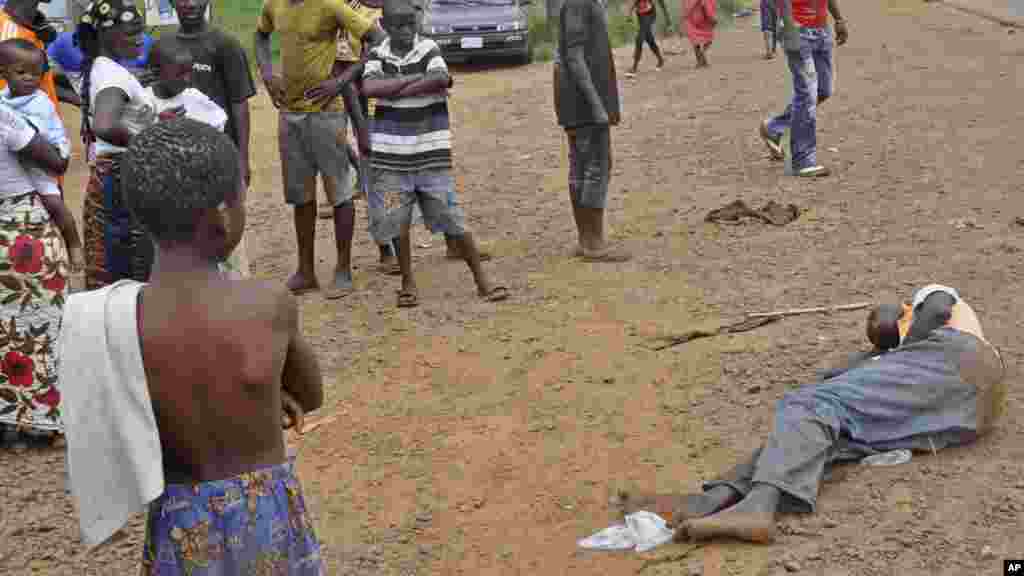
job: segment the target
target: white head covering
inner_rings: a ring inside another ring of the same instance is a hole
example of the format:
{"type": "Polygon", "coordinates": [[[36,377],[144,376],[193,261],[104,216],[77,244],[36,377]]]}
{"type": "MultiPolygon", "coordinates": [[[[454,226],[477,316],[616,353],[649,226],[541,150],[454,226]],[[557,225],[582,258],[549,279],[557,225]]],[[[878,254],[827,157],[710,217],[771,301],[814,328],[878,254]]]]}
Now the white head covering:
{"type": "Polygon", "coordinates": [[[960,301],[960,297],[957,291],[950,287],[938,284],[931,284],[920,289],[916,292],[911,305],[912,309],[916,309],[919,305],[923,303],[926,298],[932,294],[938,292],[944,292],[950,295],[958,302],[960,301]]]}

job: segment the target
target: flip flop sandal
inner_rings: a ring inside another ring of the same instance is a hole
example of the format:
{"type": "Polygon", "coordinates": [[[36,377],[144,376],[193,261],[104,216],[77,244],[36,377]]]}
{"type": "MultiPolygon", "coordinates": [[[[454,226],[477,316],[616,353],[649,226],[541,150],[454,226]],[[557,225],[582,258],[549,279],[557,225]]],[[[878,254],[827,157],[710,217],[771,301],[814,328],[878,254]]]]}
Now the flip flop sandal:
{"type": "Polygon", "coordinates": [[[343,298],[353,293],[354,289],[354,285],[343,286],[339,286],[336,284],[330,287],[324,294],[324,297],[329,300],[335,300],[343,298]]]}
{"type": "MultiPolygon", "coordinates": [[[[487,262],[492,260],[493,256],[489,253],[480,251],[479,254],[479,258],[480,262],[487,262]]],[[[453,261],[461,261],[462,257],[456,254],[446,253],[446,259],[453,261]]]]}
{"type": "Polygon", "coordinates": [[[397,297],[397,306],[400,308],[414,308],[418,306],[418,295],[412,292],[400,291],[397,297]]]}
{"type": "Polygon", "coordinates": [[[774,160],[780,161],[785,159],[785,153],[781,143],[781,139],[776,139],[769,133],[766,122],[761,122],[759,129],[760,137],[768,149],[770,157],[774,160]]]}
{"type": "Polygon", "coordinates": [[[491,302],[491,303],[503,301],[509,298],[510,294],[507,288],[503,286],[495,286],[487,293],[480,296],[487,302],[491,302]]]}
{"type": "Polygon", "coordinates": [[[290,293],[294,296],[299,296],[310,293],[315,292],[319,290],[319,285],[310,286],[304,287],[297,289],[290,289],[289,287],[290,293]]]}
{"type": "Polygon", "coordinates": [[[609,249],[602,252],[593,254],[584,254],[583,259],[585,262],[598,263],[619,263],[626,262],[632,259],[632,256],[628,253],[613,249],[609,249]]]}

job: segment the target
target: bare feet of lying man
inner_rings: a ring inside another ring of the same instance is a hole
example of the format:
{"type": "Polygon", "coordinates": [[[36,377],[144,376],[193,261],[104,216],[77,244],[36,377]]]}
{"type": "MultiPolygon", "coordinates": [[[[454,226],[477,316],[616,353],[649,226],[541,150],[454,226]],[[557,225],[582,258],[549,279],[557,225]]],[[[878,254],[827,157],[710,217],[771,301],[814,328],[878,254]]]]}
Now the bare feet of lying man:
{"type": "Polygon", "coordinates": [[[677,530],[676,540],[691,540],[734,539],[753,543],[768,544],[774,541],[776,534],[776,515],[781,492],[773,486],[758,483],[746,497],[737,504],[706,517],[688,520],[677,530]]]}
{"type": "Polygon", "coordinates": [[[740,501],[740,494],[728,486],[719,485],[706,492],[695,494],[640,494],[632,495],[622,491],[618,496],[616,504],[620,512],[625,515],[641,511],[652,512],[665,519],[670,527],[674,528],[683,524],[688,520],[704,517],[729,507],[740,501]]]}

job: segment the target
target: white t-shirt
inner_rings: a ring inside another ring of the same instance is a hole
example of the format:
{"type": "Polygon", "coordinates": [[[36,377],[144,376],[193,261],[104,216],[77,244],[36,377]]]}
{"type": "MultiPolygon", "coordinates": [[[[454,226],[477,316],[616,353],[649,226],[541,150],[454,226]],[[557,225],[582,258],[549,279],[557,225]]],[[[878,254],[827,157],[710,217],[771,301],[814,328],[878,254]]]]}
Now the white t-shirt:
{"type": "Polygon", "coordinates": [[[184,108],[186,117],[199,122],[205,123],[223,132],[228,119],[227,113],[215,102],[198,89],[190,87],[170,99],[161,99],[154,93],[153,88],[150,87],[146,89],[155,104],[157,114],[177,108],[184,108]]]}
{"type": "Polygon", "coordinates": [[[36,190],[34,185],[26,170],[22,165],[16,153],[26,147],[35,136],[36,130],[17,113],[5,104],[0,103],[0,197],[14,197],[36,190]]]}
{"type": "MultiPolygon", "coordinates": [[[[156,121],[155,104],[151,96],[131,72],[111,59],[100,56],[94,62],[91,70],[89,92],[90,113],[94,110],[97,94],[108,88],[118,88],[126,94],[128,101],[125,106],[122,119],[134,133],[138,133],[156,121]]],[[[101,139],[96,138],[95,155],[117,154],[123,152],[125,148],[114,145],[101,139]]],[[[89,121],[93,121],[92,114],[89,121]]]]}

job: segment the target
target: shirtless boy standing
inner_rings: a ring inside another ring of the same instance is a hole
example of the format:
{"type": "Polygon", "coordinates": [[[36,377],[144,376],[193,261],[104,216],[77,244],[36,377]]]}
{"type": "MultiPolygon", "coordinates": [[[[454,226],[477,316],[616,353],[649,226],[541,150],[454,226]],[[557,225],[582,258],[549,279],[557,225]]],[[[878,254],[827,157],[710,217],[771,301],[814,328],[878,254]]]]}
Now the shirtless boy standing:
{"type": "Polygon", "coordinates": [[[285,286],[255,279],[231,280],[219,273],[217,263],[225,258],[241,236],[240,227],[230,226],[232,197],[241,193],[242,183],[236,149],[229,138],[212,127],[186,118],[161,122],[135,137],[123,160],[124,196],[157,245],[158,257],[149,282],[140,292],[138,303],[139,336],[147,383],[159,432],[166,486],[162,496],[150,504],[144,563],[144,574],[187,574],[201,566],[205,575],[276,573],[310,575],[323,573],[318,543],[309,520],[298,481],[286,453],[282,427],[282,403],[294,398],[304,411],[316,410],[322,403],[322,379],[314,353],[299,333],[297,304],[285,286]]]}

